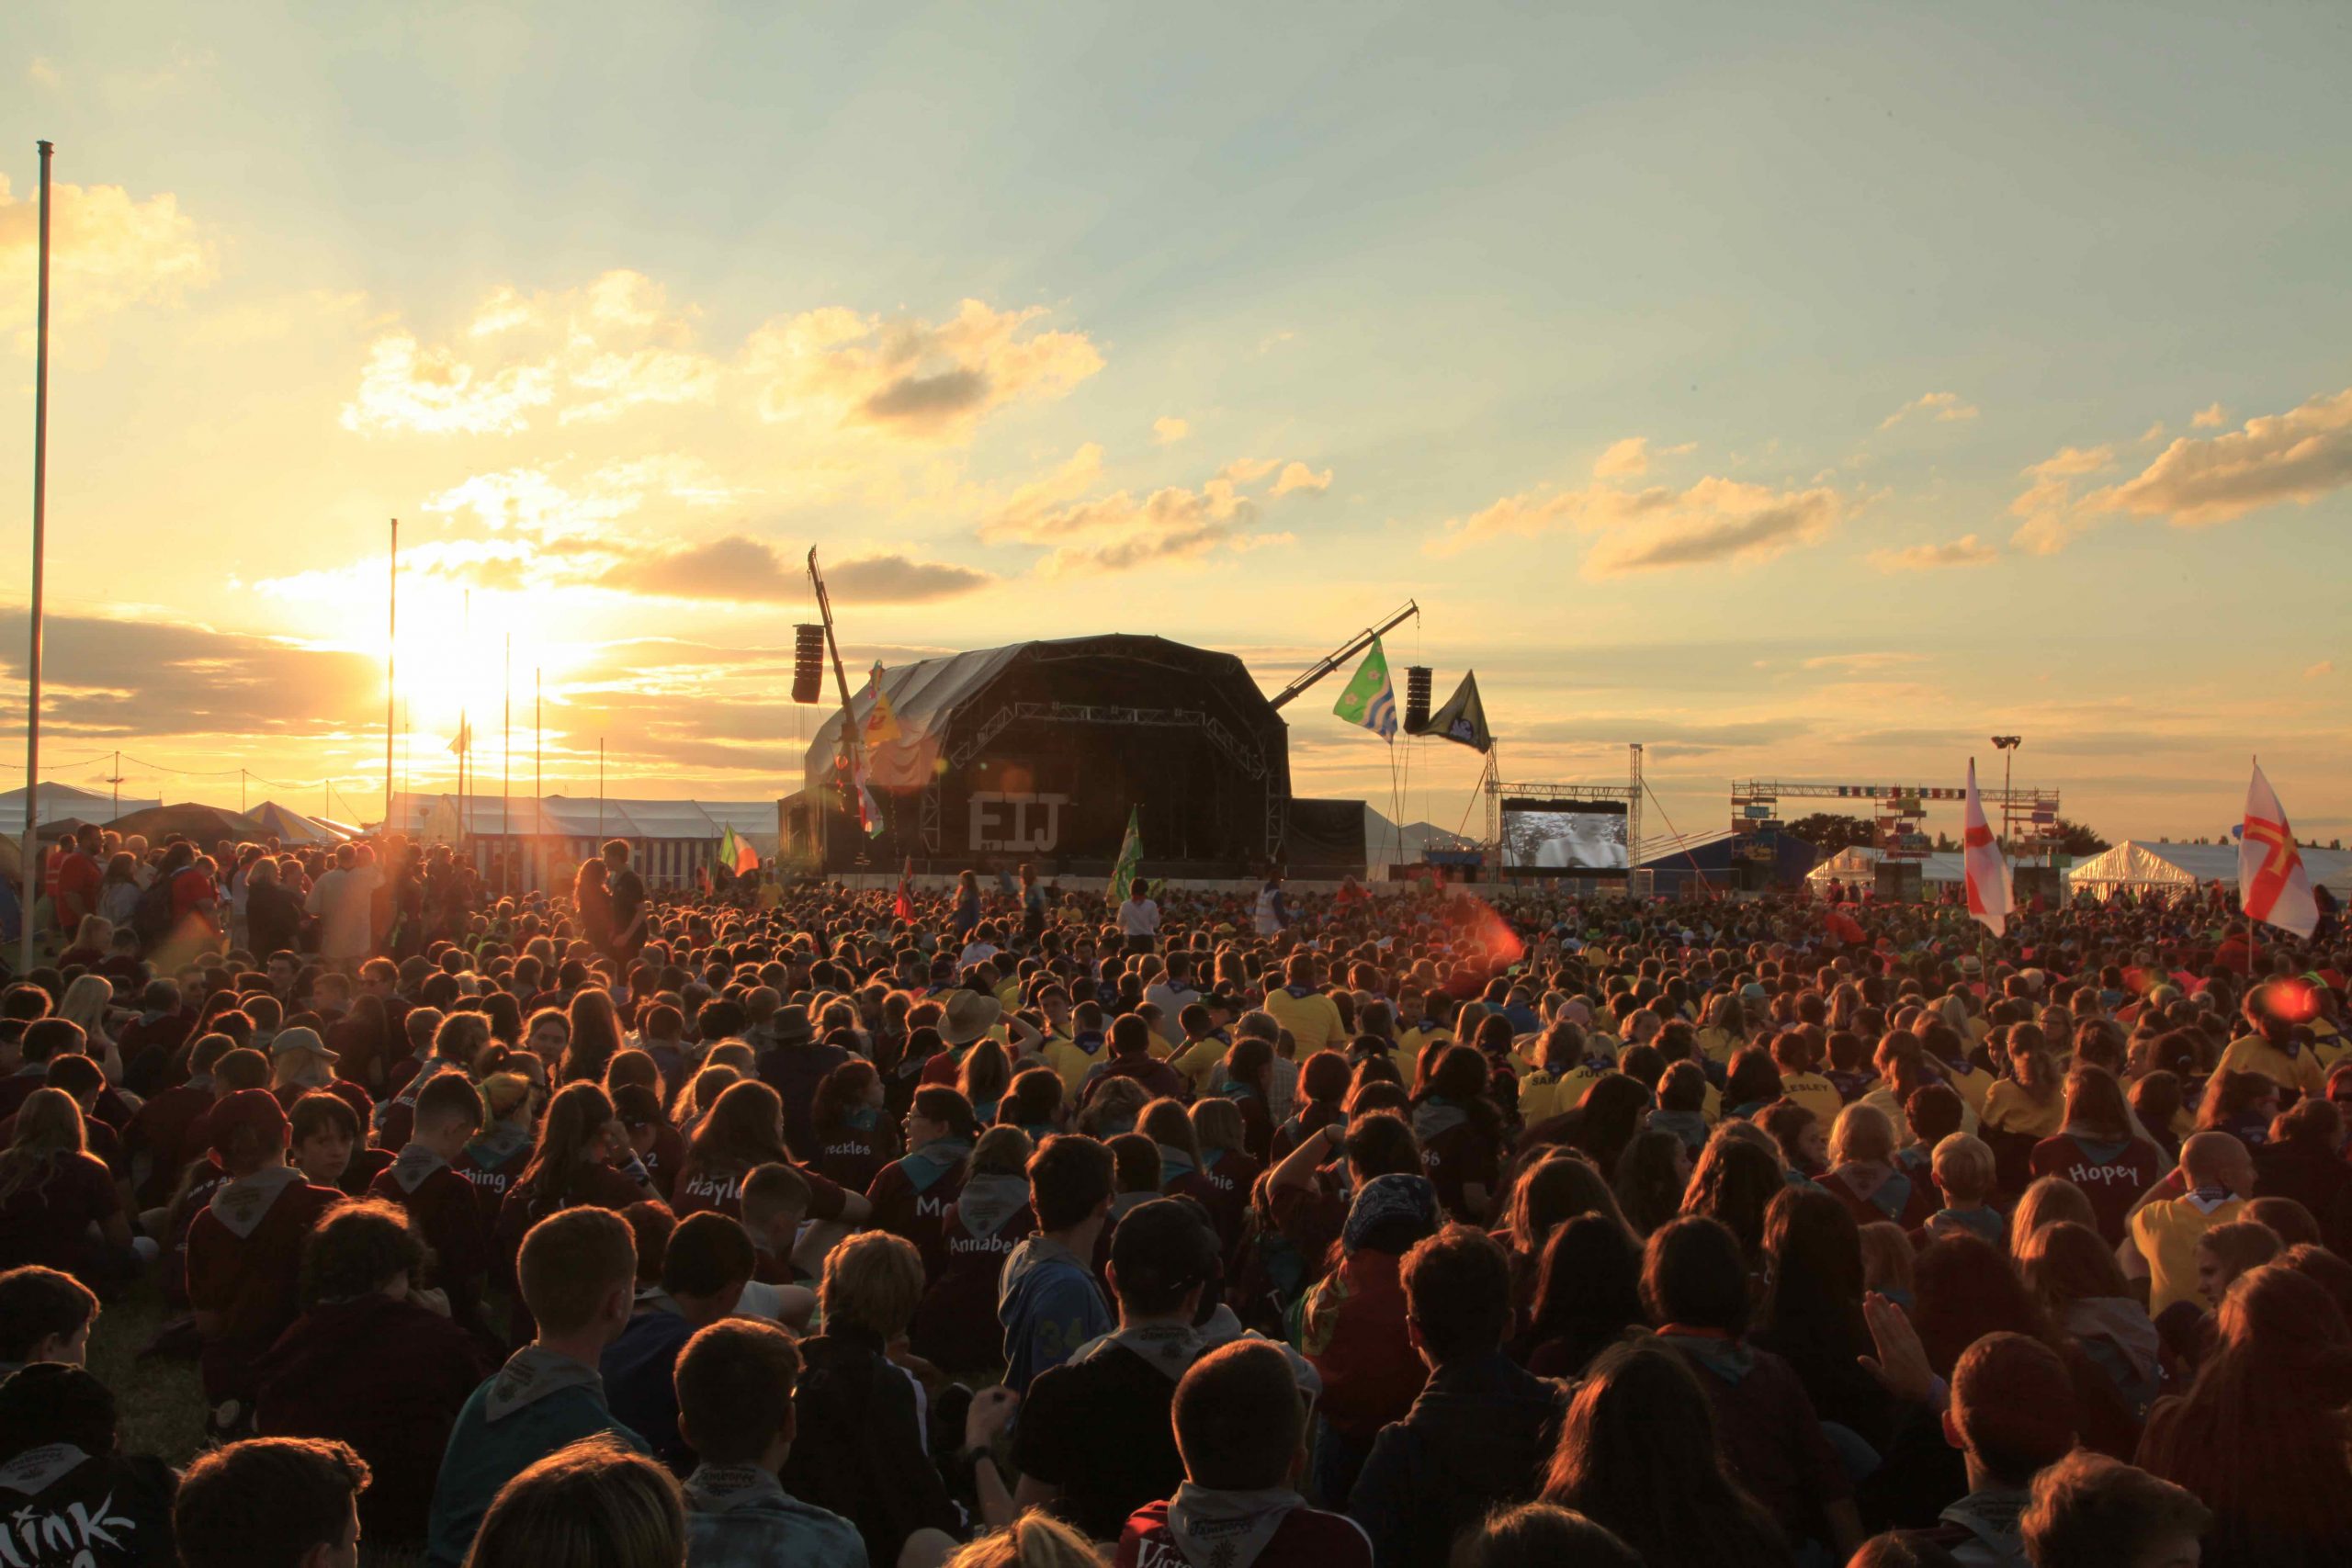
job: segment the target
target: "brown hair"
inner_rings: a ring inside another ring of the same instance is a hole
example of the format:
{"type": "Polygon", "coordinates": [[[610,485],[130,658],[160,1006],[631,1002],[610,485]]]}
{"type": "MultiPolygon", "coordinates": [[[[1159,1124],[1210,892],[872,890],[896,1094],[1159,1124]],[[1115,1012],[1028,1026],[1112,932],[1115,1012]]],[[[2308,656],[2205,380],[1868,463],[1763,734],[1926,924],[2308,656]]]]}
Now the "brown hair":
{"type": "Polygon", "coordinates": [[[684,1502],[678,1481],[662,1466],[626,1447],[617,1437],[605,1433],[580,1440],[533,1464],[504,1484],[490,1506],[465,1561],[465,1568],[647,1568],[684,1563],[687,1543],[684,1502]]]}
{"type": "Polygon", "coordinates": [[[637,1264],[636,1245],[629,1224],[609,1210],[579,1206],[560,1212],[537,1223],[525,1236],[517,1259],[517,1278],[525,1303],[542,1329],[559,1334],[575,1333],[587,1326],[612,1289],[634,1286],[637,1264]]]}

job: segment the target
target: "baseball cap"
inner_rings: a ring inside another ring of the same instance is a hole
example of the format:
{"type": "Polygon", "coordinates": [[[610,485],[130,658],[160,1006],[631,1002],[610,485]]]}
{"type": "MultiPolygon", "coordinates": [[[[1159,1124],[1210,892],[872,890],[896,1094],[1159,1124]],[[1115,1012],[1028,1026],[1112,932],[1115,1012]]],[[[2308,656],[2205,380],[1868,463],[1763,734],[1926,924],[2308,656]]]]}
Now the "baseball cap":
{"type": "Polygon", "coordinates": [[[270,1055],[274,1059],[298,1050],[311,1052],[329,1066],[339,1064],[339,1055],[326,1047],[319,1034],[310,1027],[298,1025],[279,1030],[271,1042],[270,1055]]]}
{"type": "Polygon", "coordinates": [[[1110,1261],[1125,1288],[1154,1295],[1180,1293],[1214,1277],[1219,1266],[1217,1239],[1195,1208],[1182,1201],[1162,1198],[1139,1205],[1119,1221],[1113,1236],[1110,1261]]]}
{"type": "Polygon", "coordinates": [[[276,1098],[266,1089],[252,1089],[234,1091],[219,1101],[207,1115],[209,1146],[213,1154],[225,1156],[227,1146],[238,1132],[250,1129],[272,1135],[282,1145],[290,1129],[287,1115],[276,1098]]]}

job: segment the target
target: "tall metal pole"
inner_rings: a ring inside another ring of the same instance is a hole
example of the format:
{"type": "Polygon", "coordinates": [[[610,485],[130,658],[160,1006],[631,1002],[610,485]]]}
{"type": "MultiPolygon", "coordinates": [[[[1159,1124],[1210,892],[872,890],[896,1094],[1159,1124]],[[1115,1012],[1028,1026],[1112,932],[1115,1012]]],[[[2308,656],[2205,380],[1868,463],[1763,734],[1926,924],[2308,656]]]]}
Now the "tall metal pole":
{"type": "Polygon", "coordinates": [[[601,853],[604,829],[605,768],[605,741],[600,735],[598,743],[597,797],[597,852],[601,853]]]}
{"type": "Polygon", "coordinates": [[[47,396],[50,340],[51,209],[52,142],[43,140],[37,142],[40,163],[36,367],[31,570],[27,734],[28,756],[21,876],[19,976],[29,972],[34,964],[35,914],[41,875],[38,840],[39,744],[41,703],[45,522],[47,396]]]}
{"type": "Polygon", "coordinates": [[[396,672],[398,518],[390,518],[390,542],[389,561],[387,670],[387,696],[385,794],[384,816],[380,833],[388,835],[392,831],[394,803],[394,741],[397,694],[396,672]]]}
{"type": "Polygon", "coordinates": [[[544,846],[540,833],[544,797],[543,778],[543,730],[541,719],[541,672],[538,667],[534,668],[534,711],[533,721],[535,746],[533,865],[534,890],[541,890],[544,883],[544,846]]]}
{"type": "Polygon", "coordinates": [[[506,633],[503,688],[502,770],[501,861],[498,887],[502,898],[509,890],[509,865],[512,852],[511,811],[511,714],[512,633],[506,633]]]}

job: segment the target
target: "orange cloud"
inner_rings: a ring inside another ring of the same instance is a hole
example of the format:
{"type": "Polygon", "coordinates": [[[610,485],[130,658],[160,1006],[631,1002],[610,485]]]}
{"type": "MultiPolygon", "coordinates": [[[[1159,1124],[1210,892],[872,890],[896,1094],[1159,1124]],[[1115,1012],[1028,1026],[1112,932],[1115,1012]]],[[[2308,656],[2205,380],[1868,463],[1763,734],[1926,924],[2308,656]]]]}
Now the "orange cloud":
{"type": "Polygon", "coordinates": [[[1889,573],[1927,570],[1986,564],[1997,558],[1997,550],[1982,543],[1973,532],[1948,543],[1918,545],[1897,549],[1884,549],[1872,552],[1868,558],[1880,571],[1889,573]]]}
{"type": "Polygon", "coordinates": [[[1938,422],[1955,422],[1976,419],[1980,413],[1979,408],[1962,401],[1958,394],[1948,390],[1925,394],[1900,408],[1884,419],[1879,427],[1882,431],[1892,428],[1913,414],[1931,414],[1938,422]]]}
{"type": "MultiPolygon", "coordinates": [[[[173,303],[186,291],[210,284],[217,272],[211,242],[167,193],[135,201],[122,186],[53,184],[51,190],[51,319],[61,323],[93,319],[145,302],[173,303]]],[[[39,234],[38,194],[14,199],[6,176],[0,176],[0,320],[30,321],[35,316],[39,234]]],[[[29,329],[20,336],[23,347],[33,346],[29,329]]]]}
{"type": "Polygon", "coordinates": [[[1593,579],[1717,562],[1754,564],[1826,537],[1847,511],[1842,497],[1824,487],[1785,492],[1709,475],[1684,491],[1660,485],[1634,491],[1600,484],[1577,491],[1524,492],[1502,498],[1477,513],[1445,522],[1424,551],[1442,557],[1498,537],[1532,537],[1569,526],[1600,536],[1583,563],[1583,576],[1593,579]]]}

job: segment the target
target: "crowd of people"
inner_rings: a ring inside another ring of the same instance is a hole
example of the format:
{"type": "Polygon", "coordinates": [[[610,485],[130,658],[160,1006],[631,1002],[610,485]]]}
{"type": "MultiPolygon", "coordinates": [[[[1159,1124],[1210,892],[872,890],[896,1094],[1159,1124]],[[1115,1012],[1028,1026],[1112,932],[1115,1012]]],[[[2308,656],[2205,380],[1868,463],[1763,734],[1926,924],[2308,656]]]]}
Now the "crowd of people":
{"type": "Polygon", "coordinates": [[[114,844],[92,830],[48,868],[49,958],[0,993],[0,1568],[344,1564],[389,1548],[442,1568],[954,1564],[958,1568],[1447,1568],[2027,1564],[2034,1568],[2302,1568],[2352,1562],[2352,1055],[2344,932],[2295,941],[2206,899],[2030,910],[1996,937],[1953,908],[1759,898],[1567,897],[1538,888],[1066,892],[1041,887],[867,890],[763,872],[706,889],[650,889],[616,841],[563,890],[499,896],[444,845],[114,844]],[[91,1333],[107,1303],[155,1297],[171,1314],[144,1354],[195,1361],[205,1404],[199,1452],[127,1453],[119,1389],[88,1371],[91,1333]]]}

